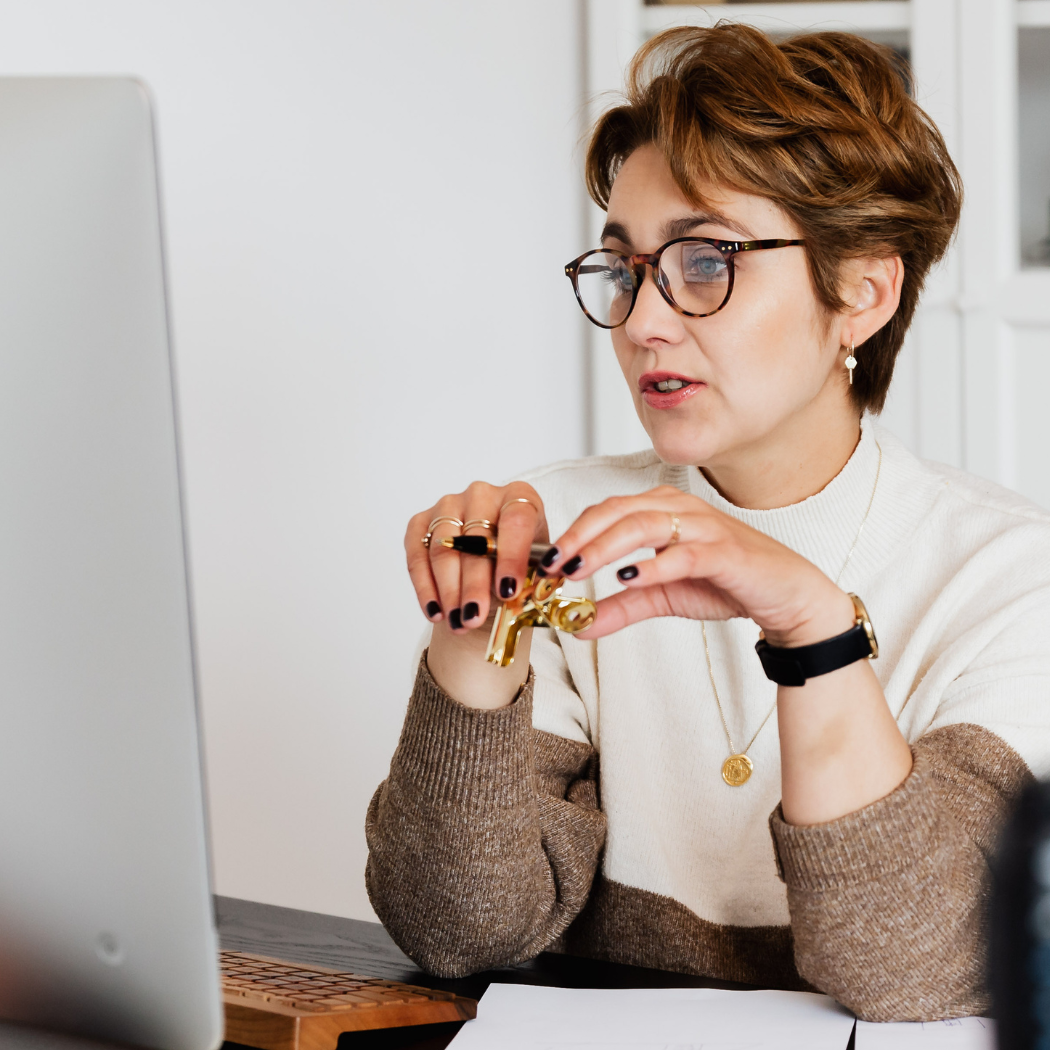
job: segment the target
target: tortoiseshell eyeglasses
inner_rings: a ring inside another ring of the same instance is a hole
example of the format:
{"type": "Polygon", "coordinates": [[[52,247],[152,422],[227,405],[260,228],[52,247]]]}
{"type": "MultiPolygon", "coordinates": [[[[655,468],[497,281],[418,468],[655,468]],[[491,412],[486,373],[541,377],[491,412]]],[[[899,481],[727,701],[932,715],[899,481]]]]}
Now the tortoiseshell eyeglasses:
{"type": "Polygon", "coordinates": [[[728,302],[734,286],[734,259],[737,253],[802,245],[801,239],[776,239],[733,241],[692,237],[670,240],[654,253],[629,255],[612,249],[591,250],[565,266],[565,272],[572,282],[577,300],[588,318],[600,328],[613,329],[625,323],[632,311],[645,278],[646,266],[651,266],[654,280],[662,296],[677,312],[690,317],[706,317],[721,310],[728,302]]]}

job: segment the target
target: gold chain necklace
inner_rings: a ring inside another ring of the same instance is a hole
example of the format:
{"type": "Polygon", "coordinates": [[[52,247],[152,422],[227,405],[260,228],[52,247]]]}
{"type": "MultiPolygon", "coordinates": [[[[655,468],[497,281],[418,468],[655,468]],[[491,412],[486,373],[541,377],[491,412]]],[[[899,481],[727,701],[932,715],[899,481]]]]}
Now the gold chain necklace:
{"type": "MultiPolygon", "coordinates": [[[[721,774],[725,783],[730,786],[741,786],[749,780],[753,771],[753,763],[747,753],[776,709],[776,700],[745,748],[741,752],[736,751],[724,713],[715,679],[706,630],[706,622],[701,620],[701,627],[706,661],[712,688],[731,755],[723,763],[721,774]]],[[[875,442],[879,452],[876,475],[868,505],[848,554],[834,582],[837,587],[845,572],[858,545],[873,504],[881,471],[883,452],[876,438],[875,442]]]]}

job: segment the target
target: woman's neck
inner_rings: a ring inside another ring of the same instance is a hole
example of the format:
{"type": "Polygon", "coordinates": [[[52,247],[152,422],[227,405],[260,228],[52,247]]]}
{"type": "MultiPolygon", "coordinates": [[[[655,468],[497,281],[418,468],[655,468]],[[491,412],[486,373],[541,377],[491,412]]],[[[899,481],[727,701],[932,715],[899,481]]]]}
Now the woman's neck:
{"type": "Polygon", "coordinates": [[[700,468],[711,485],[726,499],[737,507],[749,509],[771,509],[798,503],[820,491],[837,476],[852,455],[860,440],[860,422],[858,414],[851,407],[849,411],[824,414],[816,421],[805,414],[787,420],[760,440],[737,449],[700,468]]]}

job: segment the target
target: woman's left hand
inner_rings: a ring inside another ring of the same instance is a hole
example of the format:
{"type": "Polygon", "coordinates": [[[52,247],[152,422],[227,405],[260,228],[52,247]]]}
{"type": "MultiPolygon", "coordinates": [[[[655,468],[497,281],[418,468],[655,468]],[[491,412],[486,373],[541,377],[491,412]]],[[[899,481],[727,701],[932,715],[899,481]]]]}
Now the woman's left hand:
{"type": "Polygon", "coordinates": [[[644,619],[666,615],[706,620],[750,617],[760,626],[771,645],[792,647],[819,642],[850,629],[856,619],[851,599],[817,567],[787,547],[693,496],[668,485],[635,496],[613,497],[585,510],[555,544],[560,554],[549,569],[580,580],[640,548],[655,547],[657,556],[620,569],[618,575],[626,590],[599,601],[596,623],[580,637],[597,639],[644,619]],[[673,543],[675,518],[678,522],[678,541],[673,543]]]}
{"type": "MultiPolygon", "coordinates": [[[[849,630],[856,620],[852,600],[816,566],[780,543],[674,487],[664,486],[636,496],[611,498],[586,510],[556,542],[559,554],[549,569],[579,580],[643,547],[656,547],[657,556],[618,570],[626,590],[600,600],[595,625],[578,636],[587,639],[605,636],[638,621],[662,615],[714,620],[746,615],[757,622],[772,646],[793,647],[820,642],[849,630]],[[678,521],[678,540],[672,544],[675,516],[678,521]]],[[[913,759],[868,660],[862,660],[806,681],[805,686],[778,686],[782,811],[788,823],[821,824],[860,809],[893,791],[907,776],[913,759]]]]}

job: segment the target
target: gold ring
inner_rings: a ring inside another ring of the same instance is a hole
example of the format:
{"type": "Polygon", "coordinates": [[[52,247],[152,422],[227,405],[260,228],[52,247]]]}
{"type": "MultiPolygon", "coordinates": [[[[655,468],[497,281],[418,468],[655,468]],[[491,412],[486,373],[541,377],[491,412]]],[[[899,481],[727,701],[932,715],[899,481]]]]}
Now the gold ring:
{"type": "Polygon", "coordinates": [[[668,547],[677,543],[681,537],[680,520],[678,516],[672,512],[669,512],[671,521],[672,531],[671,537],[667,545],[668,547]]]}
{"type": "Polygon", "coordinates": [[[539,514],[539,508],[530,500],[526,498],[515,498],[508,501],[501,506],[499,512],[500,516],[509,505],[521,503],[529,505],[539,514]]]}
{"type": "Polygon", "coordinates": [[[487,519],[482,518],[468,520],[462,527],[464,532],[470,528],[477,527],[492,531],[495,527],[493,523],[487,519]]]}
{"type": "Polygon", "coordinates": [[[438,516],[430,522],[426,535],[422,538],[422,542],[425,548],[429,549],[433,533],[434,528],[441,523],[449,523],[462,528],[464,523],[460,519],[450,516],[438,516]]]}

